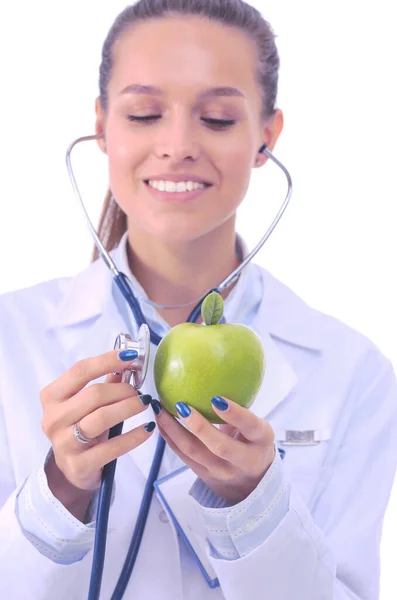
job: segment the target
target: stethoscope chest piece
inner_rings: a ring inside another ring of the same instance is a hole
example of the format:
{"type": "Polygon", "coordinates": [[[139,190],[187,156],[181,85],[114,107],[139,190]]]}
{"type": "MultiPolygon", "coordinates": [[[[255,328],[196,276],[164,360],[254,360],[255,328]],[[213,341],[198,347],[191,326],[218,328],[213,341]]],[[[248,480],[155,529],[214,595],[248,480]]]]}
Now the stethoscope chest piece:
{"type": "Polygon", "coordinates": [[[134,363],[134,368],[123,371],[122,382],[130,383],[138,390],[144,383],[146,376],[148,367],[150,352],[150,331],[148,325],[142,324],[138,332],[137,340],[133,340],[129,334],[120,333],[115,340],[114,349],[120,350],[135,350],[138,352],[138,356],[134,363]]]}

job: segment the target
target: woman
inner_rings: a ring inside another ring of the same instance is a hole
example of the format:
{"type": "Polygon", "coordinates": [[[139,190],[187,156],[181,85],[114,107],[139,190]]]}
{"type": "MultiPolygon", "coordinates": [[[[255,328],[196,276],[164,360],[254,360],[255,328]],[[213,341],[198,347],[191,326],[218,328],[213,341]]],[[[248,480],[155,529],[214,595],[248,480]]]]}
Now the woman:
{"type": "MultiPolygon", "coordinates": [[[[152,361],[140,394],[117,374],[134,362],[134,355],[109,351],[117,334],[126,330],[136,337],[136,325],[102,261],[97,260],[72,279],[58,279],[1,297],[1,461],[1,597],[30,599],[86,599],[91,568],[97,494],[103,466],[118,457],[101,597],[110,598],[119,576],[135,523],[159,433],[168,443],[158,478],[173,474],[175,497],[198,517],[188,534],[206,553],[206,559],[219,585],[213,589],[156,494],[153,498],[145,532],[125,598],[185,600],[207,598],[244,599],[377,599],[381,526],[396,467],[397,445],[397,385],[391,364],[368,339],[335,320],[312,309],[262,268],[251,264],[224,294],[226,321],[246,323],[260,335],[267,359],[267,375],[251,410],[243,409],[227,398],[213,398],[214,409],[228,425],[217,429],[182,400],[178,405],[179,421],[163,410],[154,386],[152,361]],[[108,440],[109,428],[125,420],[123,435],[108,440]],[[193,481],[180,476],[180,465],[188,465],[193,481]]],[[[262,167],[267,158],[258,151],[264,143],[272,150],[282,130],[283,117],[276,105],[278,58],[272,30],[257,11],[240,0],[142,0],[119,15],[104,44],[96,112],[97,144],[108,157],[110,186],[101,221],[101,235],[119,269],[129,276],[148,324],[161,336],[187,318],[196,301],[233,271],[248,252],[235,230],[236,210],[246,194],[252,169],[262,167]]],[[[177,511],[172,501],[167,511],[177,511]]]]}

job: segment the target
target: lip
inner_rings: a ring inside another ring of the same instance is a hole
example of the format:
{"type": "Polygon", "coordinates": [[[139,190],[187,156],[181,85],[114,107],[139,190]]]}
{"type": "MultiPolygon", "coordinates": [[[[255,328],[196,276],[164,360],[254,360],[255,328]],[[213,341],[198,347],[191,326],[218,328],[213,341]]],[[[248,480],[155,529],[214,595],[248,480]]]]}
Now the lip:
{"type": "Polygon", "coordinates": [[[207,192],[212,186],[210,185],[200,189],[184,192],[167,192],[158,190],[152,187],[147,183],[145,181],[145,186],[148,191],[158,200],[168,203],[173,204],[184,204],[194,200],[198,197],[207,192]]]}
{"type": "Polygon", "coordinates": [[[162,173],[164,174],[150,176],[144,179],[145,182],[148,182],[149,180],[160,181],[169,181],[173,182],[190,181],[201,183],[208,185],[212,185],[212,183],[201,176],[187,173],[180,174],[172,173],[162,173]]]}

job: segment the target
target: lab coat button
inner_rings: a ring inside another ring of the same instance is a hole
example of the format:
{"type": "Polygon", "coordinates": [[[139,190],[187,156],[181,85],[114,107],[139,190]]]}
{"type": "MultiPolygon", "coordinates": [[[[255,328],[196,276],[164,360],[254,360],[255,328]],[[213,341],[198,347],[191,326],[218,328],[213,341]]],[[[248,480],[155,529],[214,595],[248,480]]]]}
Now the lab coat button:
{"type": "Polygon", "coordinates": [[[252,517],[250,517],[250,518],[246,520],[242,528],[244,532],[251,532],[256,528],[257,524],[256,519],[252,517]]]}
{"type": "Polygon", "coordinates": [[[169,519],[165,511],[166,510],[162,510],[159,514],[159,520],[163,523],[168,523],[169,521],[169,519]]]}

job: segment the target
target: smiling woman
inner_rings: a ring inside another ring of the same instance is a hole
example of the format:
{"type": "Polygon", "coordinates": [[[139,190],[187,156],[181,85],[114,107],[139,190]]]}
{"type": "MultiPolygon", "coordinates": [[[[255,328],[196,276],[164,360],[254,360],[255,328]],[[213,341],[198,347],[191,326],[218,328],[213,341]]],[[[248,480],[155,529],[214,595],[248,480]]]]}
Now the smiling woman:
{"type": "Polygon", "coordinates": [[[44,600],[95,599],[102,598],[152,600],[377,600],[379,584],[379,540],[397,462],[397,382],[391,363],[369,339],[337,320],[314,309],[259,265],[248,261],[248,246],[236,230],[236,212],[246,195],[253,171],[268,161],[263,146],[272,151],[283,129],[283,113],[276,105],[279,61],[273,29],[257,10],[242,0],[141,0],[119,14],[104,42],[95,115],[96,140],[108,163],[108,191],[102,211],[99,235],[125,284],[139,309],[130,312],[118,285],[97,255],[81,273],[3,295],[0,299],[1,339],[0,417],[1,513],[0,588],[2,597],[44,600]],[[241,265],[245,267],[223,292],[226,324],[219,323],[217,307],[202,328],[190,308],[241,265]],[[173,344],[163,346],[156,355],[161,374],[173,363],[180,369],[162,393],[172,396],[172,411],[155,386],[156,343],[168,333],[173,344]],[[143,360],[139,339],[142,324],[149,324],[156,337],[143,360]],[[136,348],[108,351],[119,331],[128,331],[136,348]],[[138,391],[121,373],[142,372],[149,362],[148,374],[138,391]],[[204,371],[211,380],[211,399],[198,384],[204,371]],[[174,491],[172,502],[160,492],[169,481],[174,491]],[[109,520],[99,488],[112,500],[109,520]],[[119,458],[113,493],[108,476],[119,458]],[[189,316],[191,324],[170,330],[189,316]],[[198,348],[197,337],[213,341],[198,348]],[[245,331],[238,340],[231,331],[245,331]]]}

